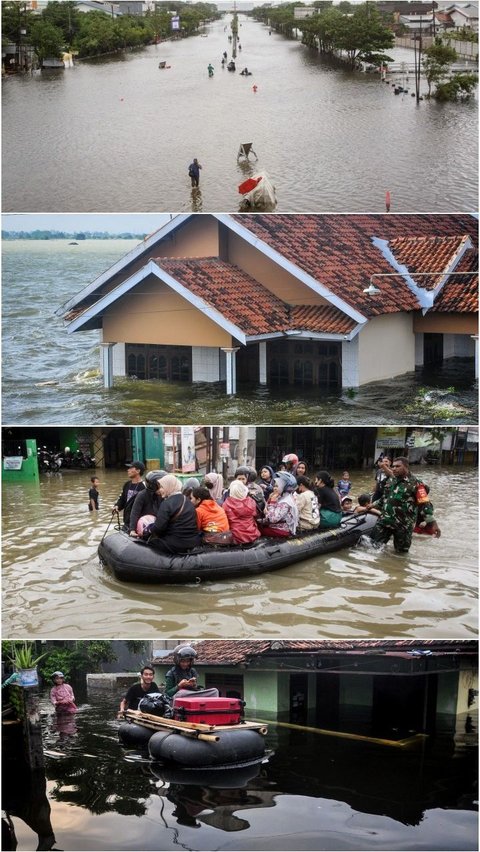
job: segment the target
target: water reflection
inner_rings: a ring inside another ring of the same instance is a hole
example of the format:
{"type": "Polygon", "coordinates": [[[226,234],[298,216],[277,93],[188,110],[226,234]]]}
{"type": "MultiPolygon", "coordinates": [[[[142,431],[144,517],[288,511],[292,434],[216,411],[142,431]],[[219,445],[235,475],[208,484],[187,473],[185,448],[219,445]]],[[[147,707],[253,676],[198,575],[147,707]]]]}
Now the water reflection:
{"type": "MultiPolygon", "coordinates": [[[[45,795],[45,784],[29,785],[20,792],[4,784],[4,808],[13,815],[20,850],[29,848],[23,819],[44,837],[55,830],[60,848],[91,850],[163,850],[179,848],[206,850],[218,848],[241,849],[393,849],[468,850],[476,848],[475,786],[476,756],[474,737],[466,731],[465,719],[429,737],[413,737],[410,747],[396,748],[358,740],[324,736],[317,731],[271,725],[267,743],[276,752],[267,763],[231,772],[173,770],[151,764],[141,756],[126,753],[117,741],[113,711],[117,697],[80,705],[77,736],[60,747],[49,727],[48,698],[44,703],[43,720],[47,753],[54,742],[59,750],[47,758],[48,800],[45,795]]],[[[8,763],[3,766],[9,780],[14,768],[8,763]]]]}

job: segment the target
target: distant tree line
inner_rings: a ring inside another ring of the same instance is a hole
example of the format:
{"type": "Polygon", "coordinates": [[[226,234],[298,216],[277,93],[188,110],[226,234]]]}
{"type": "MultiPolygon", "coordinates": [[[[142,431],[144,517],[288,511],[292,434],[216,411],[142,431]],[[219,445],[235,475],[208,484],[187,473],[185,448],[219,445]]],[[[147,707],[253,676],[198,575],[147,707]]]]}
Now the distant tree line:
{"type": "MultiPolygon", "coordinates": [[[[2,3],[2,42],[24,43],[32,45],[41,65],[47,57],[60,58],[64,51],[76,51],[80,57],[87,57],[152,43],[172,35],[170,3],[157,3],[155,9],[144,16],[124,15],[114,17],[107,12],[97,11],[86,13],[79,12],[74,1],[59,2],[55,0],[48,2],[40,15],[28,9],[25,4],[15,1],[2,3]],[[26,30],[26,35],[20,36],[21,29],[26,30]]],[[[179,1],[174,7],[180,18],[181,28],[177,35],[184,37],[195,33],[203,21],[217,18],[221,16],[214,4],[201,2],[190,5],[179,1]]]]}
{"type": "Polygon", "coordinates": [[[114,234],[108,232],[90,231],[74,233],[70,233],[62,231],[56,231],[39,229],[32,231],[7,231],[2,230],[2,240],[16,240],[20,239],[31,240],[51,240],[66,239],[78,241],[82,241],[88,239],[106,240],[119,239],[136,239],[141,240],[148,236],[144,233],[139,234],[137,233],[125,232],[114,234]]]}

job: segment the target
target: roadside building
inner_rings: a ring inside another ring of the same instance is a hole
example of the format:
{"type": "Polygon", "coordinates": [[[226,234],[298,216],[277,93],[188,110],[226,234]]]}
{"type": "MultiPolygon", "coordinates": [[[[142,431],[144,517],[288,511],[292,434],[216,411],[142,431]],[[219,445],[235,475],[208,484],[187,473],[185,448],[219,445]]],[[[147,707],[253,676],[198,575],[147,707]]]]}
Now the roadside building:
{"type": "MultiPolygon", "coordinates": [[[[361,640],[356,641],[302,640],[289,641],[267,640],[241,641],[206,640],[193,643],[197,654],[195,664],[202,686],[217,688],[222,696],[238,697],[245,701],[247,715],[287,722],[300,722],[338,733],[355,733],[394,741],[437,732],[460,733],[468,723],[468,717],[478,709],[478,651],[475,641],[361,640]]],[[[156,682],[160,685],[173,662],[173,655],[154,658],[156,682]]]]}
{"type": "Polygon", "coordinates": [[[105,387],[113,386],[114,375],[188,383],[226,381],[227,393],[235,393],[237,380],[270,385],[317,386],[321,388],[354,387],[412,372],[417,366],[459,356],[474,359],[477,328],[477,220],[471,215],[271,215],[180,214],[150,236],[60,308],[68,333],[99,328],[105,387]]]}

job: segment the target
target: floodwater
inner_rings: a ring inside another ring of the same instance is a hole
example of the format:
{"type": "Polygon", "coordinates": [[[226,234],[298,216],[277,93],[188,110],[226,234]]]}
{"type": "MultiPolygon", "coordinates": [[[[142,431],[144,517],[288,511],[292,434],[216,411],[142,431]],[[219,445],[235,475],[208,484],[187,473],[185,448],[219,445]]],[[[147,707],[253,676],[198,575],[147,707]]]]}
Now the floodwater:
{"type": "Polygon", "coordinates": [[[217,780],[194,779],[140,759],[140,755],[126,752],[117,741],[114,710],[118,705],[118,695],[84,701],[66,728],[53,719],[46,695],[40,704],[46,751],[47,798],[38,779],[30,801],[16,763],[6,764],[8,784],[4,784],[3,807],[12,815],[19,851],[53,847],[37,845],[39,838],[26,821],[56,836],[55,848],[74,850],[265,850],[449,850],[473,850],[477,848],[477,817],[475,806],[476,749],[471,735],[460,731],[455,735],[445,733],[417,740],[411,748],[404,749],[270,724],[267,747],[275,751],[269,762],[236,775],[220,772],[217,780]]]}
{"type": "MultiPolygon", "coordinates": [[[[111,57],[78,63],[74,69],[40,72],[32,77],[13,77],[3,80],[3,211],[124,211],[202,212],[236,211],[239,207],[238,185],[257,170],[266,170],[277,188],[278,211],[299,212],[384,211],[386,190],[391,191],[392,212],[477,211],[478,200],[477,103],[441,104],[425,101],[417,105],[410,93],[398,96],[375,75],[339,69],[297,41],[290,41],[254,21],[241,16],[239,70],[247,65],[254,75],[246,78],[221,68],[222,51],[230,49],[222,20],[208,25],[202,35],[111,57]],[[186,169],[194,156],[202,165],[200,192],[192,192],[186,169]],[[252,142],[259,162],[237,163],[237,153],[242,142],[252,142]],[[211,61],[215,67],[215,76],[209,80],[206,67],[211,61]],[[159,71],[159,59],[171,66],[159,71]]],[[[388,52],[395,60],[413,63],[413,51],[401,48],[388,52]]]]}
{"type": "MultiPolygon", "coordinates": [[[[32,635],[55,639],[108,638],[193,635],[199,638],[253,638],[257,636],[287,638],[444,638],[467,639],[477,635],[478,545],[477,470],[433,467],[426,474],[442,535],[440,539],[415,534],[409,555],[395,555],[391,544],[377,550],[367,543],[260,576],[182,586],[155,586],[121,582],[99,564],[97,546],[111,520],[111,509],[125,480],[125,471],[100,471],[100,510],[97,517],[89,515],[87,505],[90,471],[42,475],[40,484],[5,484],[3,498],[3,627],[6,637],[20,639],[32,635]]],[[[371,472],[351,471],[354,495],[371,490],[373,479],[371,472]]]]}
{"type": "MultiPolygon", "coordinates": [[[[113,389],[105,391],[99,371],[99,340],[97,331],[68,335],[60,318],[53,314],[56,309],[137,244],[128,240],[87,240],[71,247],[66,240],[39,241],[17,240],[3,243],[3,421],[9,424],[135,424],[164,423],[187,424],[198,422],[216,423],[297,425],[398,424],[472,423],[478,420],[478,399],[473,360],[455,359],[439,367],[421,370],[394,380],[368,385],[353,393],[342,391],[319,392],[316,388],[269,388],[259,385],[239,386],[236,397],[225,397],[225,383],[191,385],[117,378],[113,389]]],[[[134,217],[120,217],[120,231],[135,230],[134,217]]]]}

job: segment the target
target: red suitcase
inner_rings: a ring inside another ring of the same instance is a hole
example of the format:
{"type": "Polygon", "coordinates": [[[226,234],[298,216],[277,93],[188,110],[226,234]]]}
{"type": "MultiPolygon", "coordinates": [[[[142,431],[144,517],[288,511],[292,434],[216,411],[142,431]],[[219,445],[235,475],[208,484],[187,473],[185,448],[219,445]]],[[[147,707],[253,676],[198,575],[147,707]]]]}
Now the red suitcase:
{"type": "Polygon", "coordinates": [[[183,721],[213,725],[221,725],[238,724],[242,715],[244,702],[240,699],[232,698],[197,697],[193,696],[175,698],[173,707],[175,719],[183,721]]]}

